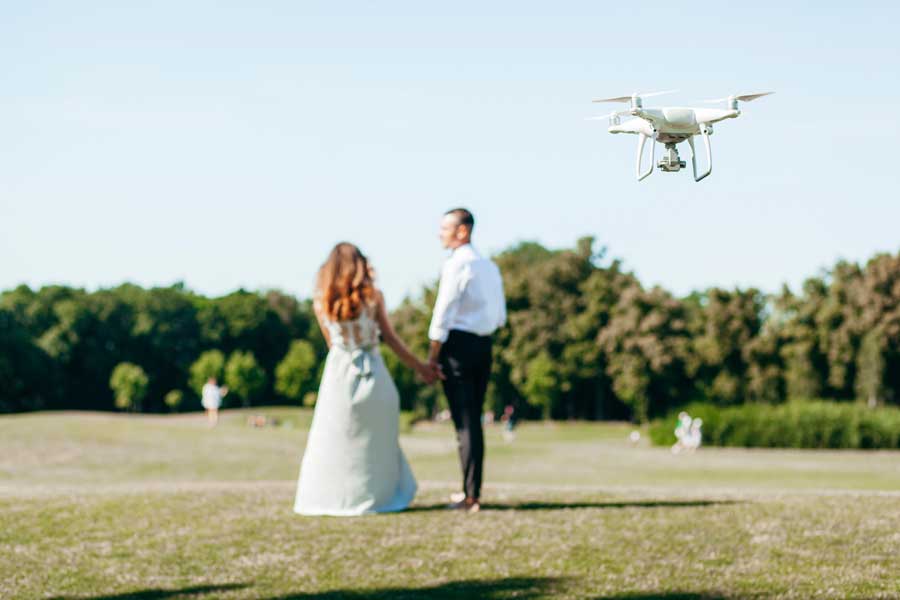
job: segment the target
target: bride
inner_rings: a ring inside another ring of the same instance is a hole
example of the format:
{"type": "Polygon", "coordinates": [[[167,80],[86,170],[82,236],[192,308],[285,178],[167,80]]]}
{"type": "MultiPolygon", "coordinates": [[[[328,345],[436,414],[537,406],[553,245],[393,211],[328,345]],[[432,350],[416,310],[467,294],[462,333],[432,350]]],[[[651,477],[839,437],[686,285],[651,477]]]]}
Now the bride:
{"type": "Polygon", "coordinates": [[[398,337],[388,319],[383,296],[373,283],[372,272],[365,257],[355,245],[339,242],[318,272],[314,305],[315,314],[329,348],[319,388],[315,410],[301,467],[294,510],[301,515],[353,516],[368,513],[398,511],[409,507],[418,486],[399,444],[399,394],[379,352],[379,337],[409,367],[413,369],[429,384],[439,376],[428,364],[415,357],[398,337]]]}

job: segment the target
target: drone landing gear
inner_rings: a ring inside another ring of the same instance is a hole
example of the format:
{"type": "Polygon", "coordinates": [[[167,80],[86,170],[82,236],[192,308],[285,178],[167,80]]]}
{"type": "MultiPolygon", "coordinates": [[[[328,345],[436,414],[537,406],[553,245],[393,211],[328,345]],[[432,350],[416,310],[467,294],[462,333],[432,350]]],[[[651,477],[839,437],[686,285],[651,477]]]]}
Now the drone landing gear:
{"type": "Polygon", "coordinates": [[[637,180],[641,181],[647,177],[652,173],[654,166],[655,150],[657,138],[657,131],[653,131],[649,166],[647,170],[642,173],[642,159],[643,157],[645,144],[648,138],[647,134],[641,133],[639,135],[638,147],[637,151],[636,164],[637,180]]]}
{"type": "Polygon", "coordinates": [[[707,125],[702,125],[700,131],[705,144],[707,159],[707,167],[704,173],[698,176],[696,156],[693,138],[693,135],[687,139],[691,153],[691,160],[695,182],[699,182],[706,177],[711,174],[712,167],[711,150],[711,146],[709,136],[712,132],[711,126],[707,125]]]}
{"type": "Polygon", "coordinates": [[[712,167],[711,148],[709,137],[712,133],[712,126],[708,124],[701,124],[700,133],[703,139],[706,151],[707,164],[706,169],[703,173],[698,173],[696,155],[693,136],[691,135],[677,137],[663,133],[661,136],[658,131],[654,130],[651,136],[640,132],[638,143],[636,162],[636,172],[638,181],[645,179],[653,172],[654,166],[665,172],[677,172],[686,167],[686,162],[681,160],[677,148],[677,144],[686,140],[690,146],[692,168],[695,182],[699,182],[711,174],[712,167]],[[642,165],[645,146],[648,138],[652,140],[649,165],[646,171],[642,171],[642,165]],[[656,143],[660,137],[665,146],[665,153],[655,165],[655,153],[656,143]]]}

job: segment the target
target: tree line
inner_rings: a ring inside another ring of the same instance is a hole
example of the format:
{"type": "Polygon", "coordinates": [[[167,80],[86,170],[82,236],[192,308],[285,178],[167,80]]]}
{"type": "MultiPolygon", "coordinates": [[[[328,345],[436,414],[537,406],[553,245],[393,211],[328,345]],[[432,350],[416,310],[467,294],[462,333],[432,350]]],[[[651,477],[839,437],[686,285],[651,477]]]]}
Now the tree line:
{"type": "MultiPolygon", "coordinates": [[[[766,294],[756,289],[710,289],[679,298],[659,287],[646,287],[591,238],[583,238],[571,249],[549,249],[532,242],[521,243],[494,256],[503,274],[510,322],[497,333],[488,408],[498,412],[511,403],[524,418],[648,420],[697,400],[725,407],[747,403],[780,404],[791,398],[858,401],[869,406],[898,403],[900,387],[900,255],[878,254],[864,265],[843,261],[804,282],[801,290],[766,294]]],[[[180,286],[148,289],[128,284],[93,292],[57,285],[35,290],[22,286],[0,294],[0,412],[42,409],[126,409],[152,412],[199,409],[199,388],[210,375],[231,386],[231,405],[311,402],[327,350],[313,316],[311,303],[277,291],[251,292],[241,290],[220,298],[206,298],[180,286]]],[[[430,285],[391,312],[398,333],[420,356],[426,353],[427,329],[437,287],[430,285]]],[[[402,408],[428,417],[444,405],[440,387],[421,384],[389,351],[383,353],[401,393],[402,408]]]]}

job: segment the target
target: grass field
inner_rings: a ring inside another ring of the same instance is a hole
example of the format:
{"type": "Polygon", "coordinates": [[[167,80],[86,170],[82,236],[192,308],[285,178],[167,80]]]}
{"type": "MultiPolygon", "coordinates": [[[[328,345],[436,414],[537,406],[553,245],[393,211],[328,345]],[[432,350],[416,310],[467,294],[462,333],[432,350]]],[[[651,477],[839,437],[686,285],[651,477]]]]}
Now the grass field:
{"type": "Polygon", "coordinates": [[[47,413],[0,417],[0,598],[263,598],[280,600],[314,598],[619,598],[900,598],[900,453],[703,449],[692,456],[673,456],[664,449],[628,443],[628,425],[538,424],[522,426],[514,443],[503,443],[499,429],[489,429],[484,510],[475,516],[442,511],[448,495],[459,487],[453,430],[443,425],[422,425],[401,439],[421,486],[415,505],[409,512],[349,519],[296,517],[290,510],[310,412],[281,408],[256,411],[282,418],[280,427],[253,429],[245,424],[247,412],[226,410],[219,428],[208,430],[201,415],[135,417],[89,413],[47,413]]]}

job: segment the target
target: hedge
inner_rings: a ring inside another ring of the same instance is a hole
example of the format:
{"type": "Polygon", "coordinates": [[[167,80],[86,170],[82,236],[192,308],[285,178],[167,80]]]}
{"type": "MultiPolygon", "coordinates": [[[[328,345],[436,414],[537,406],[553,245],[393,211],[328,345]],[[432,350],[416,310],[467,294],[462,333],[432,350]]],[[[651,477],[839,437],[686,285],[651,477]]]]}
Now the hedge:
{"type": "Polygon", "coordinates": [[[847,448],[860,449],[900,449],[900,408],[888,407],[871,409],[863,405],[823,401],[795,401],[780,405],[750,404],[723,408],[701,403],[692,404],[652,423],[650,429],[651,440],[658,445],[670,445],[675,443],[674,431],[678,414],[683,410],[693,417],[702,419],[703,444],[712,446],[833,449],[847,448]]]}

